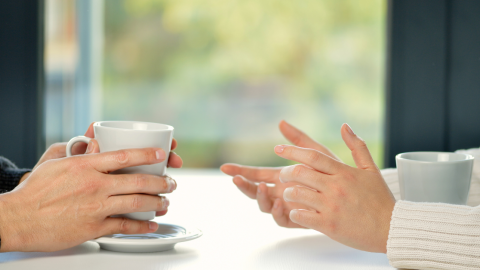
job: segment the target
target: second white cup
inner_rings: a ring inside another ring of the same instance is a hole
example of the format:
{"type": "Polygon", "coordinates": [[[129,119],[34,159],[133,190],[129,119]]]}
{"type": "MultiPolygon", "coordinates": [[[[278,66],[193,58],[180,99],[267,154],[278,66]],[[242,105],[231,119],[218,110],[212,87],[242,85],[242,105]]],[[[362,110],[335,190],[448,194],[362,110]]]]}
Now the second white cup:
{"type": "Polygon", "coordinates": [[[474,157],[470,155],[454,153],[438,152],[410,152],[396,155],[401,197],[404,200],[418,202],[434,202],[465,205],[467,202],[470,186],[474,157]]]}

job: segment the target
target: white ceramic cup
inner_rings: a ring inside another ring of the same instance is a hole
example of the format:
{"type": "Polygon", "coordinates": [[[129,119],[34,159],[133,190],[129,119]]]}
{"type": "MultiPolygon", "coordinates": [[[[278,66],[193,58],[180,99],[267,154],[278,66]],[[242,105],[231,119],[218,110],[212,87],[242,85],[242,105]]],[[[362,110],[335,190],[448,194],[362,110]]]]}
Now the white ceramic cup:
{"type": "MultiPolygon", "coordinates": [[[[93,124],[95,137],[99,145],[100,152],[104,152],[115,151],[124,149],[153,147],[162,148],[166,154],[166,160],[160,163],[149,165],[145,165],[126,168],[112,172],[112,174],[132,174],[136,173],[163,176],[166,174],[166,168],[171,148],[171,144],[173,137],[173,127],[168,125],[146,122],[124,121],[101,121],[93,124]]],[[[146,212],[138,212],[120,215],[128,218],[138,220],[150,220],[155,218],[155,211],[150,211],[146,212]]],[[[71,139],[66,146],[67,157],[71,156],[71,150],[74,144],[78,142],[90,143],[91,138],[83,136],[78,136],[71,139]]]]}
{"type": "Polygon", "coordinates": [[[396,162],[398,171],[401,199],[416,202],[437,202],[453,204],[465,205],[467,202],[470,186],[474,157],[466,154],[439,152],[410,152],[396,155],[396,162]]]}

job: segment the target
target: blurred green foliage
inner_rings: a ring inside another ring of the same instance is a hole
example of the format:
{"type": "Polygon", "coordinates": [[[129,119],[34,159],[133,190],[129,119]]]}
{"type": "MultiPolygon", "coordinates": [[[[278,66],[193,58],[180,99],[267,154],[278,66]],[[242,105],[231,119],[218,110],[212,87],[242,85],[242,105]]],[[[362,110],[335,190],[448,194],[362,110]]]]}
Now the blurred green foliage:
{"type": "Polygon", "coordinates": [[[339,131],[342,123],[347,122],[353,127],[354,131],[365,139],[378,165],[382,167],[383,141],[383,92],[386,0],[304,0],[300,1],[280,0],[107,0],[105,18],[104,117],[110,120],[140,120],[172,124],[175,128],[175,136],[179,141],[178,153],[184,158],[186,167],[216,167],[225,162],[235,162],[253,165],[284,165],[290,163],[273,154],[273,146],[286,142],[278,131],[277,124],[282,118],[287,120],[333,150],[347,163],[353,165],[349,150],[343,144],[339,131]]]}

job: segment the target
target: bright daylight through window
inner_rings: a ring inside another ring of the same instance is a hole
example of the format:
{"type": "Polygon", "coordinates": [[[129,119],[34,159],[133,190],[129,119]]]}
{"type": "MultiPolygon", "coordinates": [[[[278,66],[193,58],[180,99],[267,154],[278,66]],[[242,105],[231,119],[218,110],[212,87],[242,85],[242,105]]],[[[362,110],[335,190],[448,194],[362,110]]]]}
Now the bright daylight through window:
{"type": "Polygon", "coordinates": [[[175,126],[175,137],[179,142],[178,152],[184,160],[185,167],[216,168],[224,162],[233,162],[251,165],[284,165],[289,163],[273,153],[275,144],[286,143],[276,126],[283,118],[330,148],[349,164],[353,164],[350,153],[340,137],[340,125],[346,121],[367,143],[377,164],[382,165],[383,146],[384,74],[386,0],[305,0],[301,1],[279,0],[234,0],[224,1],[202,0],[128,0],[80,1],[47,0],[46,4],[47,136],[47,144],[67,140],[83,131],[91,121],[110,120],[131,120],[163,123],[175,126]]]}

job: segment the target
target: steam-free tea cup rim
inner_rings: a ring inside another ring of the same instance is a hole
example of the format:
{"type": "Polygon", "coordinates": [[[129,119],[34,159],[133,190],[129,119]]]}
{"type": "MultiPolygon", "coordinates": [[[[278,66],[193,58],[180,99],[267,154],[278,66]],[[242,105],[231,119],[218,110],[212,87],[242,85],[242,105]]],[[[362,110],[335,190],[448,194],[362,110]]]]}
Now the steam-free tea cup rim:
{"type": "Polygon", "coordinates": [[[99,121],[94,123],[94,127],[100,127],[106,129],[117,130],[134,131],[138,131],[141,129],[122,128],[118,127],[114,127],[102,125],[102,124],[115,123],[134,123],[154,125],[164,127],[162,128],[154,129],[150,129],[142,130],[140,131],[147,132],[151,132],[166,131],[175,129],[172,126],[164,124],[151,122],[135,121],[99,121]]]}
{"type": "Polygon", "coordinates": [[[437,152],[433,151],[427,152],[429,151],[425,152],[409,152],[401,153],[396,155],[396,160],[401,160],[405,162],[425,163],[426,164],[436,164],[440,163],[445,164],[451,164],[464,162],[472,160],[474,160],[473,156],[469,154],[458,153],[448,152],[437,152]],[[406,158],[405,156],[409,155],[410,154],[424,155],[441,154],[463,156],[464,158],[459,160],[437,161],[420,160],[418,159],[406,158]]]}

